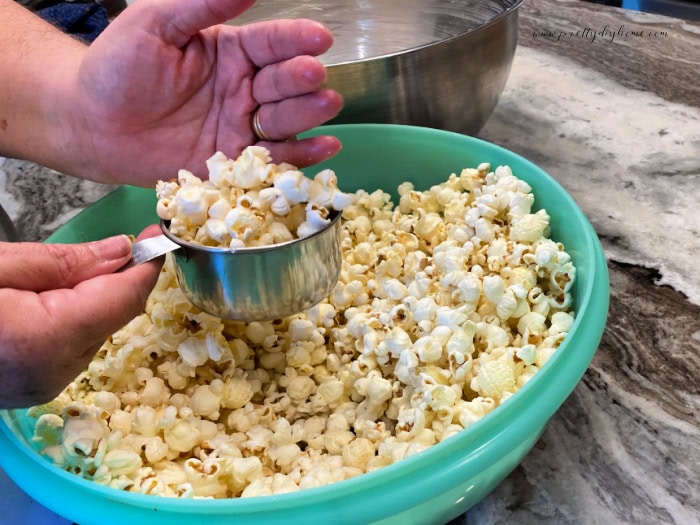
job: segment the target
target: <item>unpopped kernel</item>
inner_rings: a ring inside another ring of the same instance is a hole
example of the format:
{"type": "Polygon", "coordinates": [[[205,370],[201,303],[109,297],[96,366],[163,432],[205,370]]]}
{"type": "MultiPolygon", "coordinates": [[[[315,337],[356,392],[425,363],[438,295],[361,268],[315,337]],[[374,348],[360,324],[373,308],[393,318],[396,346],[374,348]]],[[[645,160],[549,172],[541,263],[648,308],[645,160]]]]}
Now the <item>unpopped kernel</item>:
{"type": "MultiPolygon", "coordinates": [[[[444,183],[419,192],[409,183],[401,184],[396,207],[384,191],[355,193],[343,212],[342,235],[343,264],[339,282],[328,298],[302,314],[269,322],[240,323],[222,320],[201,312],[188,302],[176,284],[171,260],[167,262],[143,312],[106,342],[89,366],[55,401],[28,411],[36,420],[34,437],[43,454],[61,468],[104,485],[133,492],[183,498],[247,497],[290,492],[329,484],[389,465],[446,439],[473,424],[509,398],[538,372],[565,338],[573,323],[571,290],[576,271],[563,246],[548,238],[549,218],[545,210],[532,211],[533,197],[530,187],[503,166],[492,172],[487,164],[452,175],[444,183]]],[[[240,176],[251,187],[259,183],[254,169],[240,176]]],[[[203,208],[193,205],[189,210],[204,217],[203,208]]],[[[231,171],[213,170],[214,180],[231,171]]]]}

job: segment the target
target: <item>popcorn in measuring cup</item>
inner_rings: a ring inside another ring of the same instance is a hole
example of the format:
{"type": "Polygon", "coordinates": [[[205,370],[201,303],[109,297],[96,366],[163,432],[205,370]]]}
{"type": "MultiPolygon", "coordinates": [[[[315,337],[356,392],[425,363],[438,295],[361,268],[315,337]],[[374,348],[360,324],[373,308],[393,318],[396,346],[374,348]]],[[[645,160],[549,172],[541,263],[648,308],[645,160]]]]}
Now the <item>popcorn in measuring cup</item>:
{"type": "Polygon", "coordinates": [[[202,180],[186,170],[179,170],[177,180],[157,182],[156,189],[158,199],[157,212],[161,219],[170,220],[170,232],[184,240],[207,246],[227,247],[233,250],[244,247],[271,245],[309,236],[330,224],[330,210],[340,211],[349,205],[350,197],[338,189],[335,173],[328,169],[321,171],[311,180],[294,166],[284,163],[278,165],[271,162],[269,151],[259,146],[248,146],[235,161],[218,152],[206,161],[209,179],[202,180]]]}

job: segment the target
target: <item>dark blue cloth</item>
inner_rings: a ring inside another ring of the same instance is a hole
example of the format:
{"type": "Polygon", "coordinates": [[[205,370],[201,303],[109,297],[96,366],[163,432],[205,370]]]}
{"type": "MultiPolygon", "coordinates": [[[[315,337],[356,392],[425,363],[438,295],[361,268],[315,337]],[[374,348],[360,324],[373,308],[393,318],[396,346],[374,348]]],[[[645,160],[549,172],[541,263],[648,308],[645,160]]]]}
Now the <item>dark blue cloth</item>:
{"type": "Polygon", "coordinates": [[[62,2],[44,8],[38,9],[36,14],[65,32],[87,42],[92,42],[107,26],[109,22],[106,10],[103,6],[95,3],[62,2]]]}

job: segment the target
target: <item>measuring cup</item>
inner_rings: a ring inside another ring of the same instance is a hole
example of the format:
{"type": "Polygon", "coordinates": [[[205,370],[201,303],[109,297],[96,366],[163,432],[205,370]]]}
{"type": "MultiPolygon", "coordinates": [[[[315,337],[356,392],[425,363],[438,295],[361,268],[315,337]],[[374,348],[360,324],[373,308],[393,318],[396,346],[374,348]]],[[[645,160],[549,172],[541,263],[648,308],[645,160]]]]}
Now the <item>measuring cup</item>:
{"type": "Polygon", "coordinates": [[[162,234],[136,242],[132,248],[132,258],[126,267],[145,262],[171,252],[174,259],[178,284],[188,299],[201,310],[220,318],[241,321],[267,321],[290,316],[312,307],[330,294],[338,279],[341,266],[340,237],[340,212],[331,211],[330,225],[307,237],[269,246],[241,248],[232,251],[226,248],[208,247],[181,240],[169,232],[169,221],[161,221],[162,234]]]}

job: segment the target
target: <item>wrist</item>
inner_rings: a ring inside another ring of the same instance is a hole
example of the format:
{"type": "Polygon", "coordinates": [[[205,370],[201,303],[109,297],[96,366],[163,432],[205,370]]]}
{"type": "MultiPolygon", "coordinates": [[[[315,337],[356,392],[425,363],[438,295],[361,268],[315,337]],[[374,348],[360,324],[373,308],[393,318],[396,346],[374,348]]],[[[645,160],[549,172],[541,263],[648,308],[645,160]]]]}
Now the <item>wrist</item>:
{"type": "Polygon", "coordinates": [[[0,0],[0,59],[0,73],[5,79],[0,85],[0,155],[29,160],[63,172],[71,173],[72,169],[69,145],[75,120],[73,113],[78,113],[73,86],[81,60],[87,46],[60,31],[13,1],[0,0]]]}

